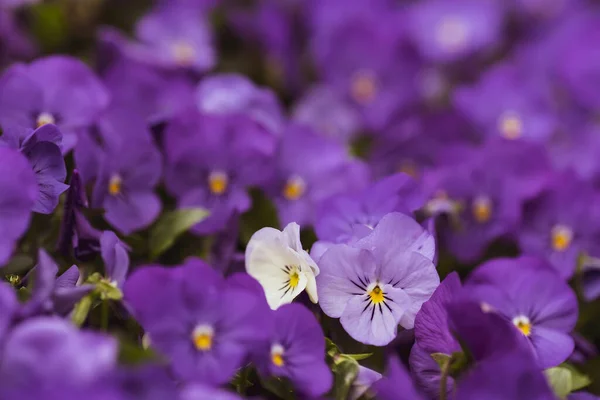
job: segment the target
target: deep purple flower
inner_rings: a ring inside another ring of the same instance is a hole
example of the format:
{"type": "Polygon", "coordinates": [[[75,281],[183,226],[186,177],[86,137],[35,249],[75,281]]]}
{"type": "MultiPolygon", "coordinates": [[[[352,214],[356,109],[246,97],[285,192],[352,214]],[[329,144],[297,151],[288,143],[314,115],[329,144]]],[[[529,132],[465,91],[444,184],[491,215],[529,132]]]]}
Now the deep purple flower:
{"type": "Polygon", "coordinates": [[[351,104],[330,88],[323,86],[315,86],[307,91],[298,101],[294,106],[292,119],[300,123],[310,126],[317,132],[337,139],[344,143],[349,143],[359,132],[361,128],[360,116],[357,111],[351,104]]]}
{"type": "Polygon", "coordinates": [[[276,158],[276,177],[269,189],[278,209],[280,221],[284,225],[290,222],[296,222],[301,225],[313,223],[315,219],[315,210],[319,203],[336,194],[363,189],[368,182],[368,171],[363,163],[351,157],[341,143],[334,139],[321,136],[308,127],[296,124],[291,124],[281,139],[276,158]]]}
{"type": "Polygon", "coordinates": [[[385,178],[360,191],[352,193],[337,195],[323,202],[317,210],[315,229],[319,239],[340,243],[347,243],[357,234],[356,226],[360,225],[366,227],[369,233],[385,215],[395,211],[410,214],[424,205],[424,197],[421,193],[417,184],[411,177],[403,173],[399,173],[385,178]]]}
{"type": "Polygon", "coordinates": [[[250,349],[271,334],[256,306],[265,300],[253,290],[228,283],[210,267],[199,260],[190,259],[183,266],[172,268],[150,266],[136,270],[125,283],[124,290],[125,300],[136,318],[145,330],[152,346],[169,358],[174,374],[182,381],[195,381],[210,384],[221,384],[229,381],[244,361],[250,349]]]}
{"type": "Polygon", "coordinates": [[[2,7],[8,8],[31,4],[38,2],[40,0],[0,0],[0,8],[4,8],[2,7]]]}
{"type": "Polygon", "coordinates": [[[577,258],[582,252],[595,256],[598,230],[598,219],[600,215],[597,208],[598,194],[594,188],[589,184],[580,180],[572,173],[567,173],[554,174],[552,181],[544,191],[529,204],[525,210],[523,223],[519,235],[519,244],[524,253],[547,258],[553,266],[563,278],[569,278],[573,273],[575,269],[577,258]]]}
{"type": "Polygon", "coordinates": [[[201,384],[196,383],[187,385],[181,389],[181,393],[179,399],[184,400],[202,400],[206,399],[217,400],[241,400],[241,398],[235,394],[212,386],[201,384]]]}
{"type": "Polygon", "coordinates": [[[200,234],[213,233],[222,229],[233,214],[244,212],[249,209],[251,201],[246,188],[265,182],[269,175],[269,168],[275,145],[272,135],[263,129],[255,122],[243,116],[224,116],[200,114],[193,110],[185,113],[174,119],[167,128],[165,134],[165,145],[167,156],[167,167],[165,181],[168,190],[178,198],[179,207],[204,207],[210,211],[210,216],[194,228],[194,232],[200,234]]]}
{"type": "Polygon", "coordinates": [[[55,124],[60,128],[64,136],[62,147],[63,154],[75,145],[78,130],[91,126],[96,120],[109,103],[109,93],[92,71],[79,60],[64,56],[52,56],[39,59],[28,65],[17,64],[6,70],[0,79],[0,123],[4,126],[12,126],[34,128],[47,124],[55,124]]]}
{"type": "MultiPolygon", "coordinates": [[[[434,292],[429,300],[424,303],[420,311],[416,316],[414,325],[415,331],[415,341],[410,354],[409,363],[415,377],[415,382],[422,391],[432,397],[438,396],[440,388],[440,368],[436,361],[432,358],[430,354],[441,353],[450,356],[454,353],[461,350],[459,343],[448,329],[448,316],[446,308],[460,292],[461,284],[458,275],[454,272],[445,278],[434,292]]],[[[447,383],[448,390],[452,390],[453,378],[449,377],[447,383]]]]}
{"type": "Polygon", "coordinates": [[[363,124],[369,129],[377,131],[385,127],[393,117],[407,106],[416,102],[418,65],[413,54],[407,51],[401,12],[387,7],[374,7],[370,2],[358,2],[350,6],[345,2],[325,2],[316,16],[315,31],[311,41],[311,49],[314,55],[318,70],[324,81],[338,93],[351,101],[361,113],[363,124]]]}
{"type": "Polygon", "coordinates": [[[298,391],[312,398],[324,395],[330,389],[333,382],[333,376],[325,361],[325,342],[321,328],[310,311],[300,304],[287,304],[274,311],[275,329],[268,345],[260,355],[259,367],[263,374],[286,377],[293,383],[298,391]]]}
{"type": "Polygon", "coordinates": [[[497,259],[484,263],[473,272],[466,284],[467,292],[476,299],[487,304],[510,321],[530,342],[535,351],[540,367],[547,368],[555,366],[566,360],[573,351],[574,345],[570,332],[574,329],[577,318],[577,300],[573,291],[553,270],[544,260],[527,257],[514,259],[497,259]]]}
{"type": "Polygon", "coordinates": [[[355,339],[363,343],[381,346],[385,345],[395,338],[398,324],[407,329],[413,328],[415,316],[423,304],[431,295],[439,283],[439,277],[432,261],[435,251],[434,237],[409,217],[399,213],[391,213],[384,217],[370,235],[351,245],[340,244],[330,247],[320,259],[320,273],[317,277],[317,285],[320,297],[320,306],[327,315],[334,318],[339,318],[344,329],[355,339]]]}
{"type": "Polygon", "coordinates": [[[57,278],[58,266],[44,250],[40,249],[38,252],[38,263],[30,272],[27,276],[27,280],[33,278],[33,288],[31,296],[28,301],[22,308],[19,314],[20,318],[27,318],[33,315],[55,313],[59,315],[65,315],[70,312],[79,300],[94,288],[90,285],[78,285],[80,276],[78,267],[74,265],[57,278]]]}
{"type": "Polygon", "coordinates": [[[4,344],[3,356],[0,365],[0,381],[3,382],[2,389],[19,389],[27,393],[31,385],[50,389],[54,387],[69,388],[78,388],[89,387],[100,381],[116,366],[118,349],[117,342],[111,337],[94,332],[77,330],[71,323],[58,318],[46,317],[39,317],[24,322],[13,329],[4,344]]]}
{"type": "Polygon", "coordinates": [[[105,231],[100,238],[100,249],[102,258],[104,262],[105,273],[105,277],[110,283],[116,287],[121,288],[125,280],[129,267],[130,259],[129,261],[128,248],[119,239],[114,232],[109,231],[105,231]]]}
{"type": "Polygon", "coordinates": [[[13,322],[19,311],[19,302],[17,298],[15,290],[9,284],[2,282],[0,285],[0,309],[3,311],[0,314],[0,341],[3,341],[12,326],[13,322]]]}
{"type": "Polygon", "coordinates": [[[12,12],[11,10],[5,9],[0,4],[0,66],[4,67],[17,60],[33,57],[36,49],[33,41],[29,38],[27,33],[23,26],[21,26],[17,13],[12,12]]]}
{"type": "Polygon", "coordinates": [[[199,84],[196,90],[196,105],[201,113],[228,116],[243,115],[249,117],[274,135],[279,135],[283,127],[283,111],[278,99],[273,91],[267,88],[257,86],[244,76],[235,74],[219,74],[204,78],[199,84]]]}
{"type": "Polygon", "coordinates": [[[36,178],[26,158],[15,150],[0,146],[0,261],[0,265],[4,265],[10,258],[16,242],[25,232],[29,224],[31,210],[38,198],[39,194],[36,178]]]}
{"type": "Polygon", "coordinates": [[[407,18],[409,35],[423,57],[434,62],[450,62],[458,60],[475,53],[491,49],[501,40],[503,17],[503,11],[496,0],[460,0],[456,1],[432,0],[415,3],[409,11],[407,18]]]}
{"type": "Polygon", "coordinates": [[[389,358],[384,378],[374,384],[374,390],[378,399],[387,400],[391,400],[398,399],[400,395],[402,399],[409,400],[423,400],[424,398],[416,389],[410,375],[398,358],[394,356],[389,358]]]}
{"type": "MultiPolygon", "coordinates": [[[[105,219],[120,232],[127,234],[146,227],[152,223],[160,213],[162,205],[154,190],[161,176],[162,168],[161,154],[154,144],[145,123],[139,115],[131,114],[116,110],[105,117],[100,125],[100,130],[104,144],[102,150],[98,152],[98,167],[92,200],[92,206],[105,209],[105,219]]],[[[83,176],[87,180],[91,177],[83,176]]],[[[77,157],[78,163],[81,158],[77,157]]]]}
{"type": "Polygon", "coordinates": [[[64,183],[67,173],[65,163],[60,148],[62,141],[62,134],[55,125],[47,124],[33,131],[27,128],[10,128],[6,130],[0,139],[0,145],[3,141],[7,146],[19,149],[28,159],[35,174],[39,190],[39,196],[32,210],[39,213],[48,214],[52,213],[58,204],[60,195],[70,187],[64,183]]]}

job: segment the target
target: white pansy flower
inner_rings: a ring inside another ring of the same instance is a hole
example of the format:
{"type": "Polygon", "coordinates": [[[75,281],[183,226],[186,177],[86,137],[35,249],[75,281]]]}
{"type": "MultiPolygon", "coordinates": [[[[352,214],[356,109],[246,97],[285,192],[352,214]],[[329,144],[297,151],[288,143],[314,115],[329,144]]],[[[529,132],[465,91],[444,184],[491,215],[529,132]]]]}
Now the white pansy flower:
{"type": "Polygon", "coordinates": [[[319,274],[319,268],[307,252],[303,250],[300,240],[300,226],[293,221],[287,225],[283,231],[267,227],[255,232],[248,243],[245,254],[246,272],[261,284],[265,293],[268,304],[274,310],[284,304],[290,303],[305,289],[312,302],[317,303],[318,297],[315,277],[319,274]]]}

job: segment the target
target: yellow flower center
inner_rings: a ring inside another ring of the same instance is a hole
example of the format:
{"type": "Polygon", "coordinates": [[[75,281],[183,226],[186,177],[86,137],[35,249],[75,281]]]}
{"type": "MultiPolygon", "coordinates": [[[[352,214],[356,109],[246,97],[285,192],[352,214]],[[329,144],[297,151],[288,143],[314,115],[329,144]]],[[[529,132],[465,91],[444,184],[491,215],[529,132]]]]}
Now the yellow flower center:
{"type": "Polygon", "coordinates": [[[371,70],[358,70],[352,78],[350,91],[352,96],[355,101],[361,104],[370,104],[375,98],[378,91],[378,84],[376,75],[371,70]]]}
{"type": "Polygon", "coordinates": [[[211,349],[213,344],[213,340],[214,332],[212,327],[207,325],[198,325],[194,330],[192,335],[192,339],[195,346],[198,350],[203,351],[207,351],[211,349]]]}
{"type": "Polygon", "coordinates": [[[284,353],[284,347],[278,344],[273,344],[271,348],[271,360],[274,365],[278,367],[282,367],[284,364],[284,359],[283,357],[284,353]]]}
{"type": "Polygon", "coordinates": [[[498,124],[498,128],[504,138],[508,139],[513,140],[517,139],[521,137],[523,133],[523,125],[522,121],[520,117],[516,112],[508,111],[503,113],[499,119],[498,124]]]}
{"type": "Polygon", "coordinates": [[[299,274],[295,271],[289,275],[289,286],[293,288],[297,287],[299,282],[299,274]]]}
{"type": "Polygon", "coordinates": [[[55,119],[53,115],[49,113],[45,112],[43,112],[39,114],[37,118],[36,123],[37,128],[38,128],[47,124],[55,124],[55,119]]]}
{"type": "Polygon", "coordinates": [[[192,64],[196,56],[196,52],[194,48],[189,43],[181,41],[183,42],[176,42],[172,47],[172,52],[173,56],[178,64],[182,66],[188,66],[192,64]]]}
{"type": "Polygon", "coordinates": [[[108,191],[110,195],[115,196],[120,194],[122,190],[122,178],[118,175],[114,175],[114,177],[113,175],[109,181],[108,190],[108,191]]]}
{"type": "Polygon", "coordinates": [[[531,334],[531,330],[532,326],[530,321],[528,317],[522,316],[518,316],[513,319],[513,323],[525,336],[529,336],[531,334]]]}
{"type": "Polygon", "coordinates": [[[219,171],[214,171],[209,174],[208,181],[209,187],[211,192],[215,195],[220,195],[224,193],[227,189],[228,185],[228,176],[225,172],[219,171]]]}
{"type": "Polygon", "coordinates": [[[296,200],[300,198],[304,193],[306,188],[306,184],[304,180],[298,176],[294,176],[289,178],[283,190],[284,197],[288,200],[296,200]]]}
{"type": "Polygon", "coordinates": [[[573,231],[568,227],[560,224],[553,227],[551,233],[551,241],[552,247],[555,251],[562,252],[567,250],[571,243],[573,238],[573,231]]]}
{"type": "Polygon", "coordinates": [[[384,293],[381,288],[377,285],[369,292],[369,296],[370,298],[372,303],[377,304],[378,304],[384,301],[384,293]]]}
{"type": "Polygon", "coordinates": [[[492,206],[491,202],[489,198],[485,196],[480,196],[475,198],[472,204],[472,212],[474,217],[477,222],[482,223],[488,222],[492,215],[492,206]]]}
{"type": "Polygon", "coordinates": [[[449,16],[444,17],[437,26],[436,33],[436,37],[439,44],[441,46],[448,51],[458,51],[466,44],[468,36],[468,30],[466,25],[462,19],[455,16],[447,15],[449,16]]]}

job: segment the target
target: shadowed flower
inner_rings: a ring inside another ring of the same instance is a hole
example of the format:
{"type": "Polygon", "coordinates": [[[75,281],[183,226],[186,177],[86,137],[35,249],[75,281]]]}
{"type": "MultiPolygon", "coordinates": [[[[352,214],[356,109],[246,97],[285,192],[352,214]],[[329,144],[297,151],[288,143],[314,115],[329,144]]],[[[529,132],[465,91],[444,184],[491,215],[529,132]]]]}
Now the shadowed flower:
{"type": "Polygon", "coordinates": [[[320,259],[321,273],[316,279],[321,298],[320,306],[327,315],[334,318],[339,318],[344,329],[355,339],[366,344],[382,346],[387,344],[396,337],[398,324],[407,329],[413,328],[415,316],[423,304],[431,295],[439,283],[439,278],[432,260],[435,253],[434,237],[409,217],[399,213],[391,213],[384,217],[370,235],[351,245],[340,244],[330,247],[320,259]]]}
{"type": "Polygon", "coordinates": [[[261,284],[265,293],[270,309],[276,309],[282,305],[291,302],[305,289],[310,299],[315,303],[319,302],[315,278],[319,273],[319,268],[306,251],[302,247],[300,240],[300,226],[292,222],[285,227],[283,231],[267,227],[260,230],[253,234],[246,248],[246,271],[261,284]]]}

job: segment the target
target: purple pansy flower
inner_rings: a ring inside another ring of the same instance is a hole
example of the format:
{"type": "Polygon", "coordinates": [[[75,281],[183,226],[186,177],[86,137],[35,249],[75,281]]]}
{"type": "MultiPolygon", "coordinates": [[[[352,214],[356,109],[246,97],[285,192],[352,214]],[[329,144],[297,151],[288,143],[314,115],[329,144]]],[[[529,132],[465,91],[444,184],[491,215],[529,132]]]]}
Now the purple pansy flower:
{"type": "Polygon", "coordinates": [[[109,231],[105,231],[100,238],[100,250],[102,259],[103,259],[105,271],[105,278],[115,287],[121,288],[124,283],[129,267],[130,262],[127,247],[119,239],[114,232],[109,231]]]}
{"type": "Polygon", "coordinates": [[[44,250],[40,249],[38,252],[38,263],[27,276],[28,278],[33,277],[33,287],[32,294],[30,298],[20,311],[19,315],[22,319],[27,318],[33,315],[42,314],[55,313],[59,315],[64,315],[68,314],[79,300],[94,288],[90,285],[78,285],[80,274],[77,266],[74,265],[57,278],[58,266],[44,250]]]}
{"type": "Polygon", "coordinates": [[[29,224],[31,210],[38,198],[39,192],[35,176],[26,158],[18,152],[12,149],[0,146],[0,262],[0,266],[4,265],[9,259],[13,251],[16,242],[25,232],[29,224]]]}
{"type": "Polygon", "coordinates": [[[278,209],[280,221],[284,225],[290,222],[296,222],[301,225],[313,223],[315,219],[315,208],[321,202],[334,195],[364,188],[368,180],[368,170],[362,162],[351,157],[341,143],[334,139],[321,136],[308,127],[297,124],[291,124],[287,129],[281,140],[276,157],[276,176],[273,183],[269,188],[269,192],[274,200],[278,209]]]}
{"type": "MultiPolygon", "coordinates": [[[[424,303],[420,311],[416,316],[414,325],[415,341],[410,354],[409,363],[414,375],[417,386],[425,393],[432,397],[438,396],[440,388],[440,368],[430,354],[441,353],[450,356],[461,349],[459,344],[448,329],[448,315],[446,310],[447,306],[461,290],[461,284],[457,273],[453,272],[442,281],[429,300],[424,303]]],[[[447,386],[450,392],[453,386],[453,377],[448,377],[447,386]]]]}
{"type": "Polygon", "coordinates": [[[349,395],[349,400],[357,400],[366,393],[375,385],[382,379],[382,374],[366,367],[359,365],[358,373],[351,387],[349,395]]]}
{"type": "Polygon", "coordinates": [[[524,219],[519,235],[519,244],[524,253],[547,258],[560,275],[564,278],[569,278],[575,270],[577,259],[582,252],[595,256],[600,213],[597,208],[598,194],[591,184],[580,180],[571,172],[555,174],[545,190],[525,208],[524,219]]]}
{"type": "Polygon", "coordinates": [[[455,1],[433,0],[427,0],[415,4],[409,11],[407,19],[409,35],[422,56],[434,62],[452,62],[481,51],[492,48],[501,40],[503,17],[503,11],[496,0],[459,0],[455,1]]]}
{"type": "Polygon", "coordinates": [[[51,56],[37,60],[28,65],[17,64],[6,70],[0,79],[0,123],[4,126],[12,126],[34,128],[47,124],[56,124],[64,134],[62,146],[63,153],[71,149],[75,144],[78,131],[93,124],[109,103],[109,94],[104,86],[88,67],[78,60],[67,56],[51,56]]]}
{"type": "Polygon", "coordinates": [[[117,342],[112,337],[89,331],[80,331],[69,322],[59,318],[47,317],[38,317],[26,321],[14,328],[4,343],[2,360],[0,364],[0,379],[3,383],[2,389],[18,389],[28,393],[31,385],[49,389],[59,387],[66,389],[89,387],[100,381],[109,374],[116,365],[118,350],[117,342]]]}
{"type": "Polygon", "coordinates": [[[398,399],[400,395],[404,400],[423,400],[424,398],[417,390],[408,372],[397,357],[393,356],[388,361],[385,375],[382,379],[375,383],[374,390],[378,399],[385,400],[391,400],[398,399]]]}
{"type": "Polygon", "coordinates": [[[319,239],[339,243],[349,243],[359,231],[356,226],[366,227],[366,232],[370,232],[386,214],[396,211],[408,214],[424,206],[424,197],[421,193],[416,182],[409,175],[399,173],[387,177],[378,181],[359,192],[337,195],[323,202],[317,210],[315,229],[319,239]]]}
{"type": "Polygon", "coordinates": [[[478,82],[471,86],[460,87],[453,94],[453,104],[479,128],[481,133],[487,137],[502,137],[512,140],[520,139],[539,142],[545,142],[550,138],[558,126],[551,105],[548,90],[538,81],[531,82],[531,78],[522,73],[516,64],[506,63],[494,67],[484,73],[478,82]]]}
{"type": "Polygon", "coordinates": [[[180,397],[177,399],[184,400],[202,400],[206,399],[217,400],[239,400],[243,399],[234,393],[223,390],[213,386],[195,383],[184,386],[181,390],[180,397]]]}
{"type": "Polygon", "coordinates": [[[384,217],[370,235],[351,245],[340,244],[330,247],[320,259],[320,273],[317,277],[317,285],[320,296],[320,306],[327,315],[334,318],[339,318],[344,329],[355,339],[363,343],[381,346],[385,345],[395,338],[398,324],[407,329],[413,328],[415,316],[423,304],[431,295],[439,283],[439,278],[432,260],[435,252],[434,238],[410,217],[399,213],[391,213],[384,217]]]}
{"type": "Polygon", "coordinates": [[[300,304],[286,304],[272,313],[275,321],[275,327],[274,332],[267,346],[260,355],[259,367],[263,374],[286,377],[292,381],[298,391],[312,398],[324,395],[331,388],[333,381],[333,376],[325,361],[325,343],[322,330],[311,312],[300,304]]]}
{"type": "Polygon", "coordinates": [[[32,210],[39,213],[48,214],[52,213],[58,204],[60,195],[70,187],[64,183],[67,173],[65,163],[60,148],[62,141],[62,134],[55,125],[47,124],[33,131],[25,128],[9,128],[0,138],[0,145],[3,141],[8,146],[19,149],[28,159],[35,174],[39,190],[39,196],[32,210]]]}
{"type": "Polygon", "coordinates": [[[159,197],[155,194],[154,189],[160,179],[162,171],[162,162],[161,155],[152,140],[151,135],[140,116],[119,111],[115,111],[105,118],[100,126],[104,147],[96,153],[98,157],[98,166],[92,200],[92,206],[105,209],[104,218],[121,233],[128,234],[148,226],[156,219],[160,212],[162,207],[159,197]]]}
{"type": "Polygon", "coordinates": [[[257,311],[268,309],[257,305],[265,300],[254,291],[237,285],[229,284],[210,267],[199,260],[190,259],[183,266],[172,268],[149,266],[135,271],[126,282],[124,288],[125,301],[130,307],[134,315],[145,330],[152,346],[169,358],[174,374],[182,381],[195,381],[211,384],[220,384],[228,382],[244,361],[250,349],[270,335],[268,325],[257,311]]]}
{"type": "Polygon", "coordinates": [[[496,259],[483,264],[472,273],[465,286],[470,295],[474,298],[487,304],[514,324],[529,340],[536,353],[539,365],[543,368],[553,367],[566,360],[573,351],[574,345],[570,332],[574,329],[578,313],[576,296],[572,290],[552,269],[545,261],[527,256],[515,259],[496,259]]]}
{"type": "Polygon", "coordinates": [[[265,87],[259,87],[242,75],[232,74],[219,74],[204,78],[196,88],[196,105],[201,113],[227,116],[244,115],[255,121],[265,129],[275,135],[280,135],[284,121],[282,108],[277,97],[273,91],[265,87]]]}
{"type": "Polygon", "coordinates": [[[355,108],[350,105],[346,100],[330,88],[322,85],[310,88],[298,101],[294,107],[292,115],[293,120],[311,127],[317,132],[337,139],[344,143],[349,143],[359,132],[361,128],[360,116],[355,108]]]}
{"type": "Polygon", "coordinates": [[[247,192],[247,188],[264,182],[268,177],[271,160],[275,147],[274,137],[255,122],[243,116],[224,116],[200,114],[192,109],[171,121],[165,132],[165,145],[167,157],[167,167],[165,181],[168,190],[178,198],[179,207],[204,207],[210,211],[210,216],[194,228],[194,232],[201,234],[212,233],[222,230],[232,215],[249,210],[251,200],[247,192]]]}

